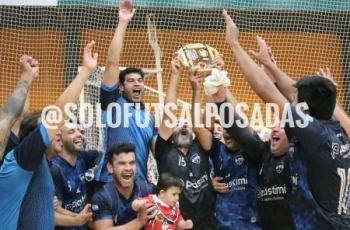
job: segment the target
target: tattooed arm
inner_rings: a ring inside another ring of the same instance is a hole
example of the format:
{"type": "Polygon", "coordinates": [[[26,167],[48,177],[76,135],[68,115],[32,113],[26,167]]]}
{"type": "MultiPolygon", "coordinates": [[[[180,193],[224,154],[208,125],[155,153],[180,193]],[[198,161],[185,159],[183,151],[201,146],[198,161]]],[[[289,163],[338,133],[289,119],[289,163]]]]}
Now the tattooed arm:
{"type": "Polygon", "coordinates": [[[38,61],[26,55],[21,57],[20,62],[21,76],[15,90],[8,99],[4,106],[0,110],[0,159],[2,159],[7,142],[13,125],[22,113],[28,94],[31,82],[32,82],[33,78],[37,77],[39,73],[38,61]]]}

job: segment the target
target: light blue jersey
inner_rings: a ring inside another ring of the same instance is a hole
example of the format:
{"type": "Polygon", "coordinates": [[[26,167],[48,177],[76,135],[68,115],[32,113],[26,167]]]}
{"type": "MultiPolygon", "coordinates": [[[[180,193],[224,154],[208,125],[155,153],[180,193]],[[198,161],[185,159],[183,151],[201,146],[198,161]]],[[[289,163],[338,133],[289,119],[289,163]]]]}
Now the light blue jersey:
{"type": "MultiPolygon", "coordinates": [[[[134,144],[136,148],[137,175],[137,179],[147,180],[147,164],[152,142],[157,137],[157,130],[155,127],[155,117],[145,110],[141,102],[141,109],[136,109],[129,101],[120,94],[119,88],[119,84],[117,84],[112,87],[108,87],[102,83],[101,88],[101,95],[100,97],[102,110],[104,111],[104,123],[107,125],[105,141],[105,147],[106,151],[112,145],[124,142],[128,142],[134,144]],[[117,103],[112,106],[113,104],[108,108],[111,103],[117,103]]],[[[107,157],[105,152],[100,162],[96,178],[97,181],[104,182],[112,181],[112,176],[108,171],[106,166],[107,164],[107,157]]]]}
{"type": "Polygon", "coordinates": [[[16,229],[20,210],[24,196],[25,196],[28,186],[33,176],[34,172],[42,162],[43,156],[47,147],[52,144],[43,125],[39,125],[41,126],[35,130],[19,144],[17,148],[13,150],[7,155],[1,168],[0,169],[0,214],[0,230],[16,229]]]}

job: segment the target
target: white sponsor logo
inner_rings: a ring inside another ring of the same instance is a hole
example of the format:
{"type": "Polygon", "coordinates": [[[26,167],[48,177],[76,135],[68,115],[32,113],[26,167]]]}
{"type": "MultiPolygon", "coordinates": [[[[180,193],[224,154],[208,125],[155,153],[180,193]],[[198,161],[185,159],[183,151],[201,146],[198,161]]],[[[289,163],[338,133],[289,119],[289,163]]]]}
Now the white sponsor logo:
{"type": "Polygon", "coordinates": [[[234,186],[247,185],[248,183],[248,181],[246,177],[242,178],[236,178],[232,180],[227,183],[228,188],[232,188],[230,187],[234,186]]]}
{"type": "Polygon", "coordinates": [[[76,200],[69,204],[67,204],[63,207],[66,209],[70,211],[78,213],[79,212],[82,210],[83,206],[85,206],[86,202],[86,194],[85,194],[78,200],[76,200]]]}
{"type": "Polygon", "coordinates": [[[263,189],[258,188],[258,198],[262,199],[263,198],[266,196],[280,195],[285,194],[287,193],[287,189],[285,184],[282,186],[278,186],[274,185],[274,186],[263,189]]]}
{"type": "Polygon", "coordinates": [[[185,184],[185,188],[188,189],[194,189],[196,190],[201,188],[207,185],[208,179],[208,178],[207,174],[206,174],[201,177],[201,178],[196,181],[192,182],[187,180],[185,184]]]}

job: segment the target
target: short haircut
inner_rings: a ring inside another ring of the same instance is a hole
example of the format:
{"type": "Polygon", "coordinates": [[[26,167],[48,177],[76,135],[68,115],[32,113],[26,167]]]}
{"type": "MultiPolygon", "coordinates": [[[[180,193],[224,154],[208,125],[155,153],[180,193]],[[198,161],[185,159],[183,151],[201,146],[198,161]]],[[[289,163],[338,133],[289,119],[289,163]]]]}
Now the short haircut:
{"type": "Polygon", "coordinates": [[[294,86],[299,91],[297,95],[298,103],[306,102],[309,108],[309,112],[311,116],[312,116],[318,120],[330,120],[333,114],[336,103],[336,96],[337,92],[335,87],[333,83],[329,80],[325,78],[317,76],[308,76],[310,77],[305,77],[296,82],[294,86]]]}
{"type": "Polygon", "coordinates": [[[135,155],[135,145],[132,145],[134,144],[123,142],[125,143],[116,144],[112,145],[107,151],[107,153],[108,163],[112,164],[113,162],[113,157],[114,155],[118,155],[122,153],[128,153],[133,152],[135,155]]]}
{"type": "Polygon", "coordinates": [[[177,177],[170,173],[162,173],[159,178],[156,188],[156,194],[158,195],[162,189],[163,190],[165,191],[171,187],[177,187],[181,189],[183,188],[183,181],[178,177],[177,177]]]}
{"type": "Polygon", "coordinates": [[[26,116],[22,121],[20,125],[19,134],[18,132],[19,143],[33,131],[41,124],[40,118],[41,118],[42,111],[36,111],[38,112],[34,112],[26,116]]]}
{"type": "Polygon", "coordinates": [[[134,73],[139,74],[142,78],[143,80],[144,78],[144,73],[141,69],[137,68],[127,68],[123,70],[122,70],[119,75],[119,83],[123,85],[124,84],[126,75],[134,73]]]}

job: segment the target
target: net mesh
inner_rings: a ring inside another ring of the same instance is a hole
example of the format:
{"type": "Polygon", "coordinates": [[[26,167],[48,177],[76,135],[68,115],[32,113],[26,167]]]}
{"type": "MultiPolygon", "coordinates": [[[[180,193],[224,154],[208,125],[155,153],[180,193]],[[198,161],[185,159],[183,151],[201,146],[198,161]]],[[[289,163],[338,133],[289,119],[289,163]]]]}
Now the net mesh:
{"type": "MultiPolygon", "coordinates": [[[[147,28],[147,18],[152,17],[157,29],[157,40],[160,50],[162,91],[166,92],[170,74],[170,63],[173,53],[187,43],[205,43],[217,49],[225,57],[225,68],[228,72],[232,82],[230,88],[239,101],[247,102],[249,106],[260,101],[245,81],[225,40],[225,24],[221,16],[221,9],[225,8],[234,19],[240,29],[240,41],[245,50],[258,48],[255,41],[256,34],[262,36],[272,49],[278,64],[293,79],[312,74],[321,67],[329,67],[335,80],[338,84],[338,99],[349,114],[350,91],[348,87],[350,70],[350,37],[348,27],[350,23],[350,2],[346,0],[330,0],[326,1],[310,0],[277,1],[265,0],[232,0],[198,0],[192,1],[176,0],[172,1],[160,0],[134,0],[133,3],[137,11],[128,28],[121,60],[121,66],[138,67],[148,69],[157,69],[155,53],[150,44],[147,28]]],[[[95,1],[81,0],[59,0],[57,6],[0,6],[0,65],[2,90],[0,94],[0,104],[4,103],[15,86],[20,74],[18,60],[22,54],[28,54],[38,59],[40,63],[40,76],[32,85],[30,111],[38,110],[53,103],[66,86],[76,75],[81,62],[83,46],[93,39],[96,43],[95,51],[99,53],[98,66],[105,66],[109,44],[114,34],[118,19],[118,1],[102,0],[95,1]]],[[[179,99],[190,103],[191,89],[184,73],[178,88],[179,99]]],[[[146,79],[145,84],[151,88],[158,89],[156,73],[146,79]]],[[[144,102],[158,102],[158,98],[150,94],[145,95],[144,102]]],[[[85,96],[96,95],[93,91],[85,96]]]]}

